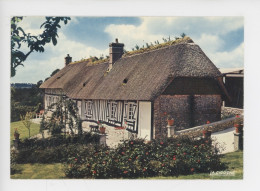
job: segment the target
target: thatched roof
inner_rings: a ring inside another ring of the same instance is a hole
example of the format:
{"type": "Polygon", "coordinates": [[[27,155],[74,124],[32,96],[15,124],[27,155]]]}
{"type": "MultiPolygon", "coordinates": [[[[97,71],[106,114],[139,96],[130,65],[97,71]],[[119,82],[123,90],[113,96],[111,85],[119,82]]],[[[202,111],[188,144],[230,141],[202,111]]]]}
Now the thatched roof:
{"type": "Polygon", "coordinates": [[[204,78],[216,78],[221,76],[220,72],[200,48],[198,45],[194,44],[192,40],[175,44],[157,49],[125,56],[115,62],[111,71],[107,73],[108,62],[92,65],[88,64],[88,61],[84,61],[74,64],[69,64],[59,72],[42,84],[40,88],[59,88],[63,89],[68,97],[76,99],[99,99],[122,100],[152,100],[162,93],[167,86],[174,78],[181,77],[204,78]]]}

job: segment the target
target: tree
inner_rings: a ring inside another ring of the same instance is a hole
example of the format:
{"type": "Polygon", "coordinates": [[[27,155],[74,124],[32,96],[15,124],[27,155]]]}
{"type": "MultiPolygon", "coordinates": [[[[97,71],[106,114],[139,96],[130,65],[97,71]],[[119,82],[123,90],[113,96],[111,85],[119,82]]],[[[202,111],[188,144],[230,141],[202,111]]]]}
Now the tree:
{"type": "Polygon", "coordinates": [[[20,118],[25,127],[28,129],[29,135],[29,139],[30,137],[30,127],[32,123],[31,120],[33,118],[34,114],[33,112],[27,112],[26,115],[22,116],[24,115],[20,115],[20,118]]]}
{"type": "Polygon", "coordinates": [[[46,111],[45,110],[45,114],[49,111],[53,112],[50,119],[43,118],[41,125],[42,123],[41,129],[49,129],[52,135],[57,135],[65,133],[65,137],[68,131],[72,134],[76,134],[77,130],[77,134],[81,135],[83,133],[82,128],[82,121],[80,120],[80,116],[78,110],[78,108],[75,102],[71,100],[65,98],[61,96],[57,102],[50,105],[46,111]],[[68,127],[69,129],[66,128],[68,127]]]}
{"type": "Polygon", "coordinates": [[[40,28],[44,28],[44,30],[41,35],[36,36],[29,34],[31,33],[26,33],[22,28],[18,26],[18,23],[23,20],[23,17],[13,17],[11,20],[11,77],[15,76],[16,72],[16,68],[21,65],[23,67],[23,63],[31,53],[35,51],[38,52],[44,52],[44,46],[48,43],[52,42],[54,46],[57,44],[58,30],[61,26],[60,27],[60,22],[64,21],[64,24],[67,24],[70,19],[70,17],[46,17],[46,21],[40,26],[40,28]],[[24,52],[20,50],[23,43],[28,46],[29,50],[26,54],[24,52]]]}

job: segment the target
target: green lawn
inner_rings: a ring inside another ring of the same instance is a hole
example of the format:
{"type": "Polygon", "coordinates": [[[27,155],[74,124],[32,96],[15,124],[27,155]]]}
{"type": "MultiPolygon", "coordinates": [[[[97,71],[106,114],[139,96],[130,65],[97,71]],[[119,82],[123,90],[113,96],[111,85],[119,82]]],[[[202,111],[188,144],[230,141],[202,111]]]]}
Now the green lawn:
{"type": "MultiPolygon", "coordinates": [[[[13,179],[58,179],[65,178],[64,172],[63,172],[62,168],[62,164],[58,163],[54,164],[17,164],[18,168],[22,171],[21,172],[10,176],[13,179]]],[[[151,179],[243,179],[243,151],[237,151],[239,152],[235,152],[224,155],[222,159],[223,162],[227,162],[229,167],[227,171],[234,172],[234,176],[211,176],[211,175],[207,173],[203,173],[183,176],[175,177],[158,177],[148,178],[151,179]]]]}
{"type": "MultiPolygon", "coordinates": [[[[14,131],[16,127],[17,129],[20,134],[20,139],[24,140],[22,139],[28,138],[29,135],[28,130],[23,124],[21,121],[16,121],[18,122],[13,122],[11,123],[10,140],[12,141],[14,138],[14,131]]],[[[30,130],[30,135],[33,136],[39,133],[39,131],[40,125],[38,124],[32,123],[30,128],[31,132],[30,130]]]]}
{"type": "Polygon", "coordinates": [[[65,175],[62,169],[63,167],[64,166],[60,163],[55,163],[53,164],[17,164],[17,170],[21,172],[19,174],[19,172],[11,176],[12,179],[58,179],[65,178],[65,175]]]}

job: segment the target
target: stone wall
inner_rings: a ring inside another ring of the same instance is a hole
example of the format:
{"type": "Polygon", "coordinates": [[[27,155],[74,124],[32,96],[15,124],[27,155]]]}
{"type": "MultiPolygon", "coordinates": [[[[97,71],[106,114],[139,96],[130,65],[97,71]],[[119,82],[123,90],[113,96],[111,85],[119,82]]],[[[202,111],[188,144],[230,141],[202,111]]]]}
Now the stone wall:
{"type": "Polygon", "coordinates": [[[221,114],[221,104],[222,100],[220,95],[193,95],[195,96],[187,95],[161,95],[155,99],[154,103],[153,124],[154,134],[154,138],[158,138],[163,136],[167,136],[167,116],[169,115],[175,120],[174,125],[176,126],[176,130],[180,130],[189,128],[193,127],[197,125],[205,124],[208,120],[212,122],[220,120],[221,114]]]}
{"type": "Polygon", "coordinates": [[[213,122],[221,120],[221,106],[222,102],[221,95],[194,95],[194,100],[193,117],[194,123],[193,121],[192,127],[203,124],[206,124],[207,121],[213,122]]]}
{"type": "Polygon", "coordinates": [[[221,119],[224,119],[232,117],[238,114],[238,115],[242,115],[244,112],[244,110],[242,109],[230,107],[222,107],[221,110],[221,119]]]}
{"type": "Polygon", "coordinates": [[[242,114],[239,118],[235,117],[233,117],[219,121],[208,124],[206,124],[202,125],[187,129],[183,130],[176,131],[176,136],[184,135],[186,136],[197,137],[201,137],[202,135],[202,131],[207,128],[211,126],[212,128],[209,129],[213,132],[211,133],[213,133],[225,130],[234,126],[235,120],[236,122],[238,121],[242,123],[243,123],[244,117],[243,119],[243,115],[242,114]]]}
{"type": "Polygon", "coordinates": [[[167,135],[167,131],[165,127],[167,126],[167,116],[169,115],[175,120],[174,123],[177,127],[177,129],[181,129],[188,128],[190,125],[190,119],[189,121],[190,111],[189,96],[187,95],[160,95],[154,102],[154,114],[153,119],[154,137],[157,138],[167,135]]]}

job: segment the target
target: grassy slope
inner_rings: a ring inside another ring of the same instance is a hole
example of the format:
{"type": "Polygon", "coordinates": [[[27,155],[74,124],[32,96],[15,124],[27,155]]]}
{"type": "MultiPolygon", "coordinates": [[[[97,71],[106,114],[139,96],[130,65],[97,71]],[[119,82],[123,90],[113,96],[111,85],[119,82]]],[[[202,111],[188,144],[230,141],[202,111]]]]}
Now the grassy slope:
{"type": "MultiPolygon", "coordinates": [[[[19,164],[17,165],[20,170],[21,168],[21,174],[17,173],[18,174],[11,175],[11,178],[16,179],[56,179],[65,178],[64,172],[63,172],[62,168],[62,164],[58,163],[54,164],[19,164]]],[[[223,162],[227,162],[229,167],[228,171],[233,171],[235,172],[235,176],[211,176],[207,173],[203,173],[184,176],[174,177],[158,177],[148,178],[151,179],[243,179],[243,152],[241,151],[237,151],[239,152],[235,152],[224,155],[222,159],[223,162]]]]}
{"type": "MultiPolygon", "coordinates": [[[[21,121],[16,121],[18,122],[13,122],[11,123],[10,140],[12,141],[14,138],[14,134],[13,136],[15,128],[17,128],[17,129],[20,134],[20,139],[22,139],[22,140],[26,138],[28,138],[29,132],[28,134],[28,129],[25,127],[21,121]]],[[[39,131],[40,125],[38,124],[32,123],[31,128],[30,126],[31,131],[30,133],[32,137],[33,136],[39,133],[39,131]]]]}

